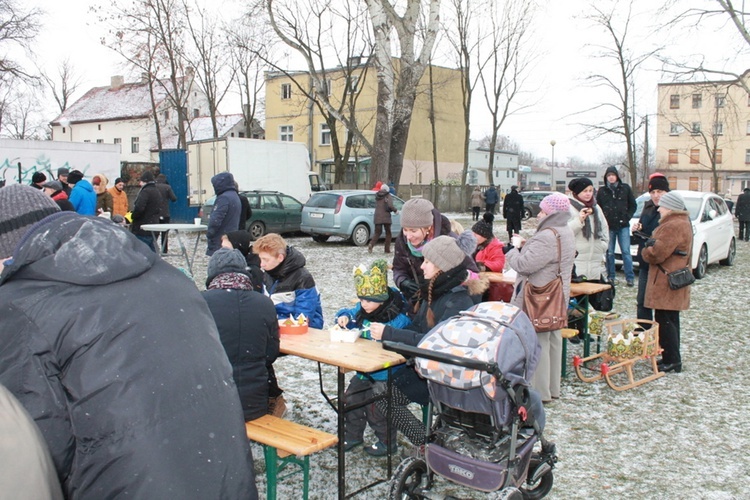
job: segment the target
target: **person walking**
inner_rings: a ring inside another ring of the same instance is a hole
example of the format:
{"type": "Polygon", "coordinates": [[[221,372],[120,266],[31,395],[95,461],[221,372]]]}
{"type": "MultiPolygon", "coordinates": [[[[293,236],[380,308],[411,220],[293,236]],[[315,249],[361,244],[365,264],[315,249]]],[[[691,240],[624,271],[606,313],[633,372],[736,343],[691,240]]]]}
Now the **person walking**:
{"type": "Polygon", "coordinates": [[[486,211],[494,214],[496,206],[499,201],[499,195],[494,185],[491,185],[484,194],[485,198],[486,206],[486,211]]]}
{"type": "Polygon", "coordinates": [[[649,263],[644,260],[642,255],[645,243],[652,235],[660,220],[660,215],[658,210],[661,197],[670,190],[668,180],[662,174],[656,173],[650,176],[648,187],[650,199],[645,202],[639,220],[633,227],[633,240],[638,246],[638,252],[636,258],[639,264],[639,273],[637,297],[637,319],[653,320],[653,310],[645,306],[645,295],[648,281],[649,269],[649,263]]]}
{"type": "Polygon", "coordinates": [[[390,253],[391,239],[392,239],[391,228],[392,221],[391,212],[397,213],[393,203],[393,199],[390,193],[390,190],[387,184],[382,184],[376,195],[376,205],[374,219],[375,230],[368,246],[368,252],[371,253],[375,244],[377,244],[383,230],[385,231],[385,236],[384,253],[390,253]]]}
{"type": "Polygon", "coordinates": [[[142,173],[139,181],[141,188],[134,203],[134,207],[132,213],[132,219],[131,230],[136,237],[147,245],[152,251],[156,252],[154,239],[152,233],[141,229],[141,226],[149,224],[158,224],[159,220],[161,203],[161,196],[155,185],[155,178],[151,171],[147,170],[142,173]]]}
{"type": "Polygon", "coordinates": [[[522,228],[522,219],[524,208],[523,196],[518,191],[518,186],[511,186],[511,192],[506,195],[503,201],[503,216],[506,220],[506,229],[508,233],[509,241],[513,234],[519,234],[522,228]]]}
{"type": "Polygon", "coordinates": [[[750,188],[745,188],[742,194],[738,196],[735,208],[735,215],[739,222],[739,237],[740,241],[750,241],[750,188]]]}
{"type": "Polygon", "coordinates": [[[673,191],[663,194],[659,202],[660,221],[651,238],[646,241],[642,256],[649,265],[648,285],[646,289],[644,305],[654,310],[654,319],[659,325],[659,342],[662,349],[662,358],[658,365],[659,371],[680,373],[683,367],[680,349],[680,311],[690,309],[690,285],[673,291],[669,285],[667,274],[690,265],[693,231],[691,222],[682,197],[673,191]]]}
{"type": "MultiPolygon", "coordinates": [[[[160,173],[156,178],[155,185],[160,194],[161,198],[159,220],[159,224],[168,224],[171,220],[170,207],[170,203],[176,202],[177,198],[168,182],[166,175],[160,173]]],[[[163,253],[168,253],[168,231],[160,232],[161,236],[161,248],[163,253]]]]}
{"type": "Polygon", "coordinates": [[[473,190],[470,201],[472,212],[472,221],[478,221],[479,219],[482,204],[484,203],[485,197],[477,185],[473,190]]]}
{"type": "Polygon", "coordinates": [[[630,221],[636,209],[636,202],[629,185],[622,182],[616,167],[611,166],[606,169],[604,177],[605,185],[597,191],[596,200],[604,213],[609,229],[609,244],[607,254],[607,277],[610,282],[615,283],[615,245],[619,242],[626,282],[628,287],[634,286],[634,274],[632,257],[630,253],[630,221]]]}
{"type": "Polygon", "coordinates": [[[233,176],[230,172],[222,172],[210,178],[216,196],[213,208],[211,212],[206,233],[207,243],[207,248],[206,255],[210,256],[221,247],[221,237],[228,232],[237,230],[240,220],[241,204],[233,176]]]}
{"type": "MultiPolygon", "coordinates": [[[[512,238],[512,247],[505,256],[508,266],[517,272],[511,303],[524,310],[524,287],[529,283],[535,286],[543,286],[557,278],[559,270],[563,283],[565,304],[569,302],[571,274],[575,257],[575,245],[573,233],[568,224],[570,216],[570,200],[562,193],[553,193],[540,201],[539,224],[536,232],[528,241],[517,235],[512,238]],[[558,237],[560,245],[558,254],[558,237]]],[[[562,342],[560,330],[537,333],[541,349],[541,354],[539,364],[533,378],[533,386],[540,394],[543,401],[547,402],[560,397],[562,342]]]]}

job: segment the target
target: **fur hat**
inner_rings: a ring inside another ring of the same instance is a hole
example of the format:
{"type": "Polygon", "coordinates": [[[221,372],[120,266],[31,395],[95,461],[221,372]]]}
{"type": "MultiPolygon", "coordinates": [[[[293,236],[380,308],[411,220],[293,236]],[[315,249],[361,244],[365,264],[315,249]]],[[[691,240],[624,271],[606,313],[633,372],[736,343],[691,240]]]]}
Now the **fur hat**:
{"type": "Polygon", "coordinates": [[[593,186],[593,182],[589,178],[585,177],[579,177],[571,180],[568,185],[568,189],[575,195],[579,194],[589,186],[593,186]]]}
{"type": "Polygon", "coordinates": [[[570,207],[570,202],[568,197],[560,193],[554,193],[545,197],[539,204],[540,208],[548,215],[558,212],[568,212],[570,207]]]}
{"type": "Polygon", "coordinates": [[[380,259],[373,262],[369,268],[362,264],[354,268],[353,274],[354,278],[356,293],[358,298],[375,302],[383,302],[387,300],[389,296],[387,277],[388,268],[387,263],[384,259],[380,259]]]}
{"type": "Polygon", "coordinates": [[[60,210],[56,202],[39,190],[32,187],[18,184],[12,184],[0,189],[0,258],[11,257],[18,243],[33,224],[60,210]]]}
{"type": "Polygon", "coordinates": [[[422,252],[424,258],[433,263],[436,267],[445,272],[457,267],[463,263],[466,255],[461,249],[454,238],[446,235],[442,235],[432,240],[425,245],[422,252]]]}
{"type": "Polygon", "coordinates": [[[72,170],[74,171],[69,172],[67,180],[68,184],[75,184],[79,182],[84,178],[84,174],[81,171],[77,170],[72,170]]]}
{"type": "Polygon", "coordinates": [[[491,239],[494,237],[493,230],[493,224],[494,216],[491,212],[487,212],[483,215],[483,219],[476,222],[472,228],[473,232],[487,239],[491,239]]]}
{"type": "Polygon", "coordinates": [[[246,267],[247,267],[246,260],[240,251],[235,249],[220,248],[210,257],[207,268],[207,282],[209,282],[219,275],[226,273],[238,273],[247,274],[246,267]]]}
{"type": "Polygon", "coordinates": [[[155,178],[153,174],[150,170],[145,170],[141,175],[139,180],[142,182],[146,183],[155,182],[155,178]]]}
{"type": "Polygon", "coordinates": [[[434,220],[433,211],[434,207],[429,200],[422,198],[412,198],[404,203],[401,213],[401,224],[402,228],[423,228],[432,227],[434,220]]]}
{"type": "Polygon", "coordinates": [[[667,179],[662,175],[655,175],[650,178],[648,185],[648,192],[656,190],[661,190],[666,192],[670,191],[669,183],[667,179]]]}
{"type": "Polygon", "coordinates": [[[687,210],[682,196],[677,193],[673,192],[667,192],[660,198],[659,206],[672,210],[687,210]]]}

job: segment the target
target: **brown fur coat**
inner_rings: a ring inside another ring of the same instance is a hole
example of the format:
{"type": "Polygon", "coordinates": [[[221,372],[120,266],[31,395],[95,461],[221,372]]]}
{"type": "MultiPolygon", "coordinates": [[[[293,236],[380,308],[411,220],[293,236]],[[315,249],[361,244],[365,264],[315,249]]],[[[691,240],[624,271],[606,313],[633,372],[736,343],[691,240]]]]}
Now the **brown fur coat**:
{"type": "Polygon", "coordinates": [[[690,309],[690,286],[677,290],[670,290],[666,274],[659,268],[660,264],[666,272],[671,272],[679,269],[689,264],[688,257],[675,255],[674,251],[690,252],[692,244],[692,227],[686,211],[673,211],[661,220],[651,237],[656,241],[654,245],[643,249],[642,257],[650,266],[644,302],[645,306],[652,309],[678,311],[690,309]]]}

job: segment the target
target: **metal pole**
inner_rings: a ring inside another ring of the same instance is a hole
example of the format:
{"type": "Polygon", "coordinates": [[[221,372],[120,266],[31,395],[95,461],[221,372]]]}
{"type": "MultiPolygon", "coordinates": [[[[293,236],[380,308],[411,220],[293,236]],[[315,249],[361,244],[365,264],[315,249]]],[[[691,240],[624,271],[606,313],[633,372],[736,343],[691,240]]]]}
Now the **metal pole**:
{"type": "Polygon", "coordinates": [[[551,139],[550,144],[552,148],[551,167],[551,190],[553,191],[557,191],[556,186],[554,173],[555,173],[554,150],[556,144],[556,140],[552,140],[551,139]]]}

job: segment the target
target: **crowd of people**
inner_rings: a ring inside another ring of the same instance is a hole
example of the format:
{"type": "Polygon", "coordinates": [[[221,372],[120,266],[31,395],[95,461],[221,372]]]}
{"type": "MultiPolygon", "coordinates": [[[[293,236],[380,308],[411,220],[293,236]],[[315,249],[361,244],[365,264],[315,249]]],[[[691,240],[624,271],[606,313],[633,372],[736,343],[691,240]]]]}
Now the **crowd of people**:
{"type": "MultiPolygon", "coordinates": [[[[126,494],[156,497],[256,497],[251,454],[242,423],[270,413],[281,417],[287,407],[272,364],[279,356],[279,320],[303,315],[314,329],[324,325],[321,297],[303,254],[277,234],[268,234],[253,242],[243,225],[250,216],[230,172],[211,178],[217,198],[208,223],[207,241],[208,269],[204,292],[158,257],[153,239],[141,226],[170,220],[168,206],[174,195],[167,183],[146,170],[140,177],[141,189],[132,208],[131,235],[108,217],[91,217],[128,209],[121,178],[108,190],[106,176],[96,174],[89,183],[79,171],[61,172],[56,181],[37,180],[36,186],[11,185],[0,189],[0,384],[0,405],[24,410],[12,412],[14,425],[31,431],[16,434],[49,460],[29,459],[52,495],[104,497],[126,494]]],[[[638,293],[638,317],[660,322],[663,353],[659,366],[664,371],[681,372],[679,311],[689,308],[689,287],[672,291],[665,274],[689,262],[692,234],[683,199],[670,191],[666,178],[658,173],[649,180],[650,199],[636,227],[630,228],[632,192],[610,169],[598,194],[589,178],[572,179],[568,196],[556,192],[541,200],[537,231],[527,239],[520,236],[523,201],[515,187],[502,207],[509,241],[501,242],[494,233],[494,193],[480,193],[488,209],[482,216],[472,209],[474,225],[466,231],[423,198],[409,199],[400,210],[402,229],[395,242],[392,263],[381,259],[359,266],[352,275],[358,304],[340,309],[332,321],[341,328],[360,328],[368,338],[416,344],[436,325],[484,300],[504,300],[524,309],[523,292],[528,283],[539,287],[561,276],[567,304],[574,269],[584,279],[614,281],[614,240],[628,257],[631,228],[640,246],[641,275],[638,293]],[[500,272],[513,269],[517,277],[511,290],[492,285],[484,272],[500,272]],[[394,287],[388,284],[389,263],[394,287]]],[[[366,425],[372,428],[378,441],[362,447],[369,455],[380,456],[397,449],[396,429],[418,447],[424,443],[425,426],[407,407],[409,403],[428,404],[427,384],[411,366],[401,366],[393,372],[393,433],[386,433],[384,398],[346,413],[346,451],[363,444],[366,425]]],[[[561,334],[557,330],[538,333],[539,363],[530,386],[544,403],[560,397],[561,334]]],[[[384,393],[386,372],[356,373],[345,393],[346,402],[358,403],[384,393]]],[[[386,230],[385,252],[390,253],[390,217],[395,211],[388,184],[377,187],[378,226],[386,230]]],[[[634,285],[634,270],[625,266],[626,285],[634,285]]],[[[379,238],[374,237],[368,248],[370,253],[379,238]]]]}

